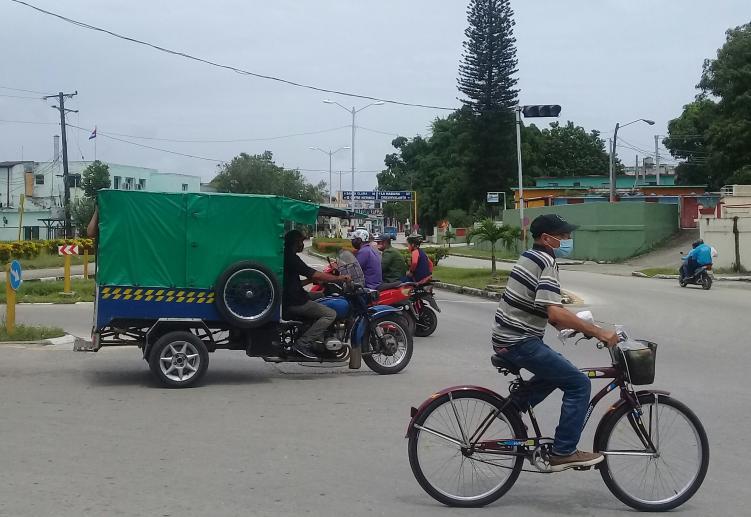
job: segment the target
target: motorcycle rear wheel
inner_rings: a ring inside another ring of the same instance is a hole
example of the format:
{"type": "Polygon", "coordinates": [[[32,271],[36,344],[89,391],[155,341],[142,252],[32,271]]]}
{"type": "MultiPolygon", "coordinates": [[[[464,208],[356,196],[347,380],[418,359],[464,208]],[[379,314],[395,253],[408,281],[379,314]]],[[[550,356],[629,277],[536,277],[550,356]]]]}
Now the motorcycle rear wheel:
{"type": "Polygon", "coordinates": [[[437,328],[438,320],[437,315],[431,307],[425,306],[421,312],[415,326],[414,335],[418,337],[427,337],[433,334],[437,328]]]}

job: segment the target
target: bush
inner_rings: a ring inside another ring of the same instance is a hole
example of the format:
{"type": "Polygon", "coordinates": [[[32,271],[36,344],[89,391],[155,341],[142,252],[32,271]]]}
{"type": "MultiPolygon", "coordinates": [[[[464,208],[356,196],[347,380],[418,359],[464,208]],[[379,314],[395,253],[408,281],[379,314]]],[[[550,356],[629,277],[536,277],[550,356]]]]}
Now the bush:
{"type": "Polygon", "coordinates": [[[92,253],[94,252],[94,243],[93,239],[85,238],[74,238],[70,239],[58,239],[43,241],[39,241],[46,249],[49,254],[54,255],[58,255],[58,246],[67,245],[77,245],[81,254],[85,251],[92,253]]]}
{"type": "Polygon", "coordinates": [[[327,254],[335,254],[344,249],[352,252],[353,250],[350,240],[333,238],[314,238],[312,242],[312,247],[317,251],[327,254]]]}
{"type": "MultiPolygon", "coordinates": [[[[433,263],[434,266],[437,266],[441,259],[448,256],[448,251],[442,247],[426,247],[422,248],[433,263]]],[[[410,260],[410,253],[408,249],[399,249],[400,253],[404,256],[405,261],[409,266],[410,260]]]]}
{"type": "Polygon", "coordinates": [[[92,239],[84,238],[77,238],[75,239],[65,239],[30,241],[4,242],[0,243],[0,263],[6,263],[15,259],[32,259],[37,257],[43,252],[52,255],[58,255],[58,246],[63,245],[78,245],[80,254],[87,250],[92,254],[94,250],[94,243],[92,239]]]}

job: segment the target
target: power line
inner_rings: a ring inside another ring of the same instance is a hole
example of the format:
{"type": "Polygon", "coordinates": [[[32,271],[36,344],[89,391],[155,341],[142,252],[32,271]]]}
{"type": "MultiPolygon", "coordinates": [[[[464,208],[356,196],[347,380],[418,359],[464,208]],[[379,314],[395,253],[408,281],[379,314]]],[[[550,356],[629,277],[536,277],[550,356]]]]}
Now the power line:
{"type": "MultiPolygon", "coordinates": [[[[356,126],[357,129],[361,129],[370,132],[389,136],[393,136],[397,137],[402,136],[397,133],[383,131],[369,128],[361,126],[356,126]]],[[[349,127],[351,126],[346,126],[349,127]]]]}
{"type": "Polygon", "coordinates": [[[30,93],[34,93],[42,95],[49,95],[49,92],[42,92],[34,90],[15,88],[11,87],[3,86],[0,85],[0,89],[4,89],[8,90],[15,91],[30,93]]]}
{"type": "Polygon", "coordinates": [[[11,98],[21,99],[32,100],[41,100],[41,98],[39,97],[24,96],[16,95],[4,94],[0,94],[0,97],[11,98]]]}
{"type": "MultiPolygon", "coordinates": [[[[207,161],[211,161],[215,163],[223,163],[225,160],[194,155],[155,147],[126,140],[112,136],[104,134],[98,132],[97,137],[101,136],[105,138],[121,142],[140,147],[163,152],[176,155],[198,159],[207,161]]],[[[68,125],[82,131],[88,131],[87,129],[71,124],[68,125]]]]}
{"type": "Polygon", "coordinates": [[[22,5],[39,12],[59,19],[79,27],[103,33],[127,41],[152,48],[159,51],[235,72],[241,74],[282,83],[292,86],[311,90],[367,100],[383,102],[396,105],[453,111],[457,109],[453,107],[445,107],[407,102],[329,89],[259,73],[253,72],[232,66],[223,64],[194,56],[185,52],[173,50],[131,37],[119,34],[103,28],[95,26],[48,11],[26,2],[19,0],[10,0],[13,2],[22,5]]]}
{"type": "Polygon", "coordinates": [[[28,121],[12,120],[0,119],[0,123],[11,123],[26,124],[47,125],[59,125],[59,123],[46,122],[28,121]]]}
{"type": "Polygon", "coordinates": [[[295,137],[302,136],[306,136],[326,133],[340,130],[352,127],[348,125],[334,128],[289,134],[270,137],[233,139],[227,140],[211,140],[171,139],[167,138],[149,137],[118,133],[113,132],[101,133],[98,129],[98,134],[104,134],[113,135],[144,140],[159,141],[177,143],[231,143],[261,141],[270,141],[295,137]]]}

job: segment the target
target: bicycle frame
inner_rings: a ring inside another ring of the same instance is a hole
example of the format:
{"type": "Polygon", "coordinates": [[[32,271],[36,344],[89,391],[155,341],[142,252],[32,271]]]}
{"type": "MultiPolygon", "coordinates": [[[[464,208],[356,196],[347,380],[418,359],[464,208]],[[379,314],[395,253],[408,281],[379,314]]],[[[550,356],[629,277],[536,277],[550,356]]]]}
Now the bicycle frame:
{"type": "MultiPolygon", "coordinates": [[[[413,428],[431,434],[460,446],[470,452],[478,452],[508,456],[519,456],[530,457],[539,446],[552,445],[553,440],[542,435],[532,407],[528,409],[529,417],[535,432],[535,436],[518,439],[498,439],[482,441],[482,437],[492,423],[512,401],[510,397],[505,398],[491,390],[482,387],[465,385],[448,388],[434,394],[418,408],[411,408],[411,420],[407,430],[407,437],[413,428]],[[502,406],[489,414],[471,435],[467,437],[469,430],[460,429],[462,442],[436,431],[415,424],[418,416],[432,401],[447,394],[456,414],[452,393],[464,390],[478,390],[489,394],[503,402],[502,406]]],[[[613,379],[590,399],[582,429],[586,426],[596,406],[604,397],[617,388],[621,389],[620,398],[601,419],[595,437],[595,443],[603,424],[613,412],[623,404],[629,404],[634,410],[629,417],[629,422],[645,448],[645,451],[598,451],[606,455],[638,455],[653,456],[657,453],[657,449],[642,421],[639,397],[644,394],[667,395],[665,391],[655,390],[634,392],[626,382],[626,373],[614,365],[606,367],[592,367],[579,369],[590,379],[613,379]]],[[[525,383],[519,374],[515,382],[525,383]]]]}

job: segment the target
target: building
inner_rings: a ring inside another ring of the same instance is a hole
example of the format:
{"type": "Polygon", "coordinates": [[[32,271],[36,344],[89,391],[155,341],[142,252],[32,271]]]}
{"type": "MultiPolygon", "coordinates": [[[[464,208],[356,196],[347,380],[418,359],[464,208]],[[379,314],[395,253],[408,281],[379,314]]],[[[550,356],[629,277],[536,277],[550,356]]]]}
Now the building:
{"type": "Polygon", "coordinates": [[[702,213],[699,221],[700,237],[708,244],[716,248],[718,255],[713,261],[715,267],[722,268],[730,268],[740,271],[751,269],[751,185],[733,185],[722,188],[720,201],[713,213],[707,210],[702,213]]]}
{"type": "MultiPolygon", "coordinates": [[[[64,221],[64,191],[62,179],[62,163],[58,160],[50,162],[18,161],[0,162],[0,234],[0,240],[52,239],[61,235],[64,221]]],[[[173,173],[162,173],[155,169],[108,163],[112,188],[126,190],[141,190],[167,192],[201,192],[201,178],[197,176],[173,173]]],[[[84,171],[93,161],[70,161],[69,169],[70,198],[72,202],[84,195],[81,186],[81,178],[84,171]]]]}
{"type": "MultiPolygon", "coordinates": [[[[655,176],[638,177],[621,175],[616,177],[616,193],[618,202],[638,202],[675,204],[679,206],[680,227],[685,229],[697,228],[700,214],[714,209],[719,201],[719,195],[706,193],[706,185],[675,185],[675,176],[661,176],[659,186],[655,176]]],[[[608,176],[571,176],[569,177],[541,177],[535,179],[535,187],[524,187],[524,207],[529,208],[597,202],[609,202],[609,181],[608,176]]],[[[512,189],[514,193],[515,207],[519,206],[519,189],[512,189]]]]}

